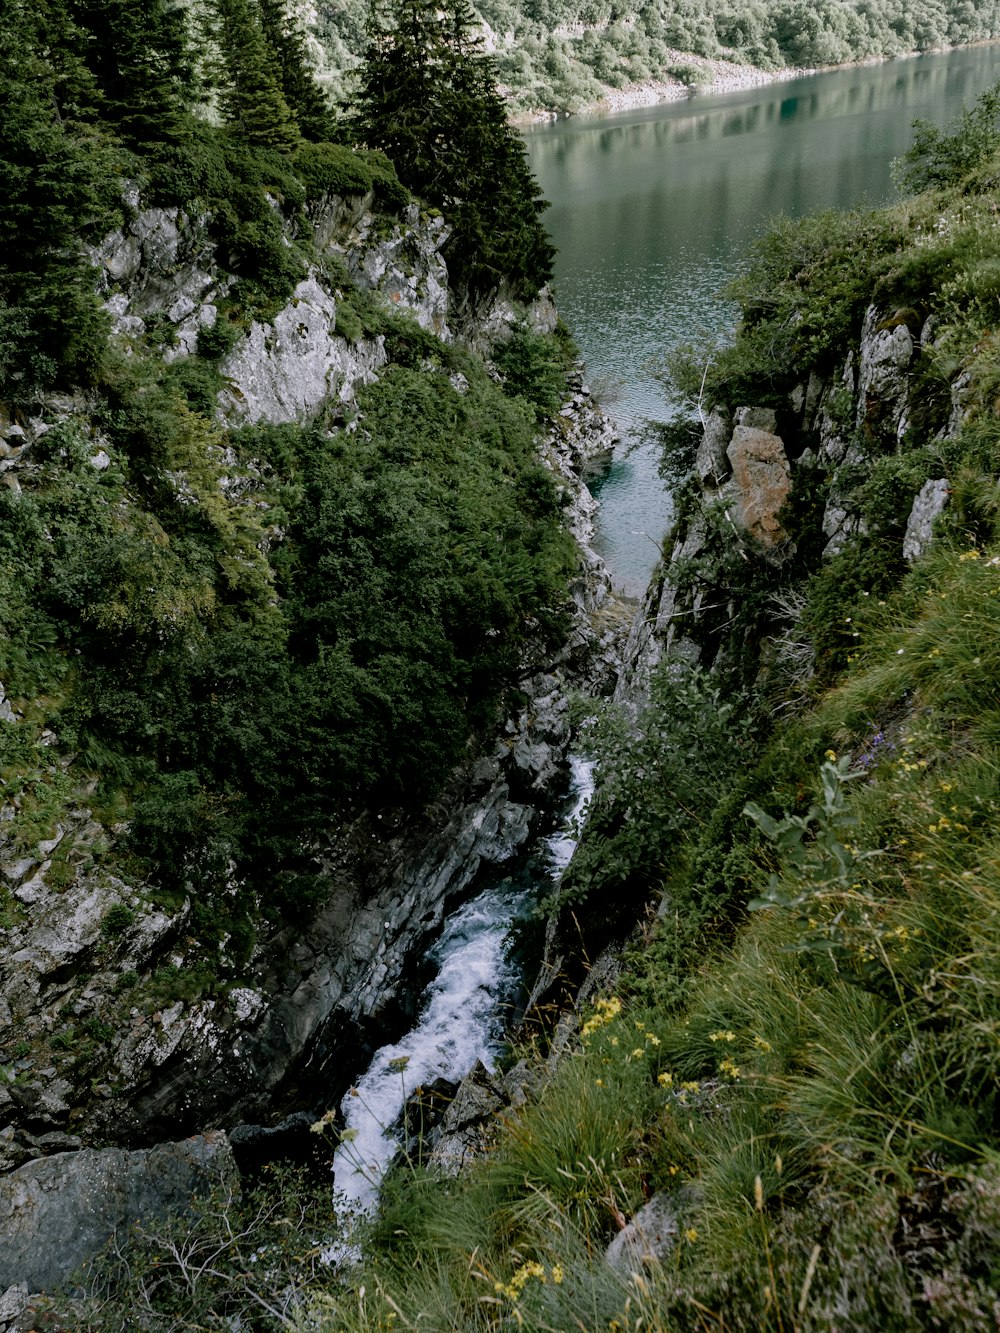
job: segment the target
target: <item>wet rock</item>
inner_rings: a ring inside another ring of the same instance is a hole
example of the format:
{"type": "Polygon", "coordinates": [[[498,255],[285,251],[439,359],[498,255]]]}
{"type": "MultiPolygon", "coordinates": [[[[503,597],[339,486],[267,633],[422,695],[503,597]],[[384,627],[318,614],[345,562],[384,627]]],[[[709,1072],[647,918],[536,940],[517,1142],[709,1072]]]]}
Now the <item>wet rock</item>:
{"type": "Polygon", "coordinates": [[[114,1149],[62,1153],[29,1162],[0,1180],[0,1231],[5,1239],[0,1251],[0,1288],[22,1285],[33,1291],[51,1290],[100,1252],[113,1234],[137,1221],[148,1222],[184,1208],[196,1193],[207,1192],[220,1183],[235,1184],[235,1170],[227,1138],[222,1133],[210,1133],[178,1143],[132,1152],[114,1149]]]}
{"type": "Polygon", "coordinates": [[[933,534],[934,522],[947,505],[950,492],[949,484],[946,479],[927,480],[915,498],[908,519],[903,544],[903,558],[910,563],[916,561],[929,545],[933,534]]]}
{"type": "Polygon", "coordinates": [[[430,1163],[455,1174],[466,1161],[481,1154],[492,1136],[497,1113],[507,1104],[503,1091],[481,1062],[477,1061],[473,1069],[462,1081],[442,1120],[440,1137],[430,1156],[430,1163]]]}

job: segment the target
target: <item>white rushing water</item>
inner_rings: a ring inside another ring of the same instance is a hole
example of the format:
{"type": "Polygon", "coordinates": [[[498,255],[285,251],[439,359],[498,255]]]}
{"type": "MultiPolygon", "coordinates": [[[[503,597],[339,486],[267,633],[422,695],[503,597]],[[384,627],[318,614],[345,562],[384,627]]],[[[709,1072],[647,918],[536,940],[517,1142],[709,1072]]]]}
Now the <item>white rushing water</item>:
{"type": "MultiPolygon", "coordinates": [[[[506,942],[510,927],[537,898],[537,886],[506,882],[486,889],[450,916],[430,955],[438,971],[421,998],[417,1023],[399,1042],[382,1047],[341,1104],[347,1132],[334,1157],[335,1190],[340,1214],[369,1212],[377,1201],[380,1179],[398,1151],[396,1128],[406,1097],[416,1088],[442,1078],[457,1083],[480,1060],[491,1069],[503,1036],[502,1007],[517,985],[516,969],[506,956],[506,942]]],[[[571,757],[571,811],[560,829],[543,841],[542,860],[547,878],[555,881],[569,863],[576,845],[578,829],[593,790],[593,761],[571,757]]]]}

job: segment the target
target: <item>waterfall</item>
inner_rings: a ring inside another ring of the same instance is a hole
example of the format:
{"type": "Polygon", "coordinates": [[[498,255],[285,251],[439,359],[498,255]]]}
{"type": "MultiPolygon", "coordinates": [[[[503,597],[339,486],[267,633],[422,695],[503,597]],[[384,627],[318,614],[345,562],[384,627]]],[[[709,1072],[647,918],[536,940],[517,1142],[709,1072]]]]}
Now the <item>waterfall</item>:
{"type": "MultiPolygon", "coordinates": [[[[382,1047],[341,1103],[346,1130],[333,1161],[337,1205],[342,1214],[370,1212],[377,1201],[380,1179],[395,1157],[399,1147],[395,1133],[407,1096],[416,1088],[442,1078],[457,1083],[480,1061],[491,1070],[503,1038],[502,1009],[515,991],[518,980],[516,967],[507,956],[506,942],[512,922],[525,915],[538,897],[538,884],[507,880],[486,888],[450,916],[430,955],[436,974],[421,996],[416,1024],[400,1041],[382,1047]]],[[[593,788],[593,760],[571,756],[570,810],[559,830],[540,841],[539,858],[547,881],[557,881],[570,861],[593,788]]]]}

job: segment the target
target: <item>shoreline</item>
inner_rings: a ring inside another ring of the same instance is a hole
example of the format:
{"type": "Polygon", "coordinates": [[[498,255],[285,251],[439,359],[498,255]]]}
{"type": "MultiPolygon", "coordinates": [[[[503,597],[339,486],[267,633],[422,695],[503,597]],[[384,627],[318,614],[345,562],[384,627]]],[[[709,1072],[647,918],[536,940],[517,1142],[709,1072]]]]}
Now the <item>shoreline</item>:
{"type": "MultiPolygon", "coordinates": [[[[666,103],[724,94],[786,81],[822,72],[881,64],[928,54],[943,54],[959,48],[945,47],[925,52],[915,51],[883,56],[873,56],[837,64],[809,67],[788,67],[772,70],[722,59],[702,57],[675,50],[668,52],[673,65],[684,65],[699,73],[693,85],[674,78],[650,79],[618,89],[608,87],[606,94],[596,101],[571,112],[543,111],[522,111],[512,118],[511,124],[525,127],[579,117],[599,117],[666,103]]],[[[989,41],[980,41],[967,46],[994,45],[989,41]]]]}

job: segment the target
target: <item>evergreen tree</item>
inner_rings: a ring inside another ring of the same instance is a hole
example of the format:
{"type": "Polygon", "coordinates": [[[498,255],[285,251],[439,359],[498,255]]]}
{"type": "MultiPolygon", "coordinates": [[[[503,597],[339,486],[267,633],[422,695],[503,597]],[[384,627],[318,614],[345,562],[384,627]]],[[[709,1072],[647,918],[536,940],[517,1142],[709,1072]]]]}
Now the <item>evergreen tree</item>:
{"type": "Polygon", "coordinates": [[[84,39],[79,55],[99,88],[101,117],[111,122],[125,144],[141,154],[151,145],[178,142],[184,138],[189,124],[186,113],[196,93],[185,8],[159,0],[66,0],[67,16],[84,39]]]}
{"type": "Polygon", "coordinates": [[[299,24],[289,15],[285,0],[259,0],[262,34],[277,59],[281,89],[304,138],[314,142],[331,141],[337,137],[336,119],[330,104],[312,73],[304,34],[299,24]]]}
{"type": "Polygon", "coordinates": [[[454,228],[446,253],[453,274],[474,298],[507,282],[516,296],[530,299],[551,275],[553,250],[540,221],[545,206],[529,169],[520,136],[508,125],[504,103],[497,92],[494,63],[484,53],[468,0],[444,0],[443,8],[431,0],[375,0],[355,119],[361,140],[388,153],[405,185],[443,210],[454,228]]]}
{"type": "MultiPolygon", "coordinates": [[[[22,398],[57,380],[88,382],[98,369],[106,323],[94,291],[93,271],[80,251],[80,237],[110,225],[119,161],[98,131],[72,118],[65,102],[66,80],[47,58],[48,13],[25,0],[10,0],[5,16],[4,41],[0,47],[0,176],[5,184],[0,199],[0,369],[6,397],[22,398]]],[[[79,87],[91,87],[84,78],[79,87]]]]}
{"type": "Polygon", "coordinates": [[[220,23],[220,40],[224,65],[222,103],[227,122],[236,134],[250,145],[286,152],[292,152],[299,142],[298,128],[281,86],[280,62],[265,38],[260,12],[253,0],[214,0],[214,7],[220,23]]]}

